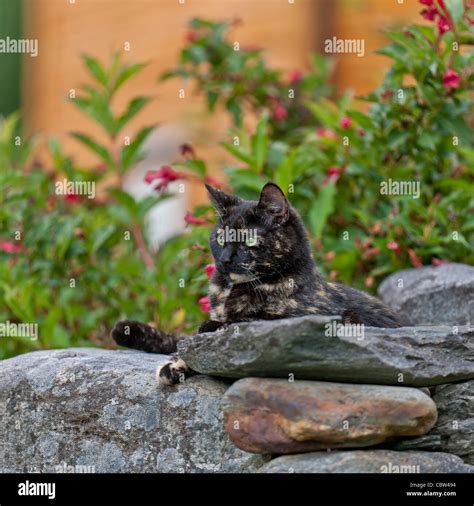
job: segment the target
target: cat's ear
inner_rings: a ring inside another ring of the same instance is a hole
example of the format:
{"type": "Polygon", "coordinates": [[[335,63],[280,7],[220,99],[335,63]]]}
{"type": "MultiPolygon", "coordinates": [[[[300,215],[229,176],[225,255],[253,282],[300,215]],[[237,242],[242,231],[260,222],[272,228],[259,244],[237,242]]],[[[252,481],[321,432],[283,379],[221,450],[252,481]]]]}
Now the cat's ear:
{"type": "Polygon", "coordinates": [[[239,197],[232,195],[227,194],[224,192],[207,184],[205,184],[207,190],[210,196],[212,202],[215,208],[220,212],[225,214],[228,208],[239,205],[242,201],[239,197]]]}
{"type": "Polygon", "coordinates": [[[289,204],[282,190],[274,183],[267,183],[262,189],[258,205],[258,209],[264,213],[269,217],[272,224],[280,225],[287,221],[289,217],[289,204]]]}

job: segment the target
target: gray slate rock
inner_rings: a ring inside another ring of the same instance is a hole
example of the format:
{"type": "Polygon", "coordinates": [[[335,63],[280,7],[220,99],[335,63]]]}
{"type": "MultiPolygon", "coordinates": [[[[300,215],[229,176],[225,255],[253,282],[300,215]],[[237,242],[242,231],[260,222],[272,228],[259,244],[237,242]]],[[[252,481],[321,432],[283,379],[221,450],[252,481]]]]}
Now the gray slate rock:
{"type": "Polygon", "coordinates": [[[170,358],[133,351],[116,351],[87,348],[34,352],[3,361],[0,370],[0,472],[69,472],[73,471],[110,472],[253,472],[268,459],[241,451],[232,444],[224,430],[220,402],[228,385],[221,381],[203,376],[192,377],[183,384],[175,387],[158,387],[155,378],[156,367],[170,358]]]}
{"type": "Polygon", "coordinates": [[[386,450],[358,450],[354,451],[318,452],[297,455],[278,457],[262,467],[258,472],[265,473],[391,473],[474,473],[474,467],[463,463],[459,457],[445,453],[431,452],[415,452],[409,451],[401,452],[386,450]]]}
{"type": "Polygon", "coordinates": [[[178,346],[179,353],[189,366],[202,373],[226,377],[242,378],[247,376],[288,378],[322,380],[341,382],[386,384],[404,386],[427,386],[474,378],[474,329],[460,327],[455,335],[450,327],[410,327],[387,329],[366,327],[362,336],[350,337],[329,332],[332,336],[326,335],[327,327],[335,318],[316,316],[306,316],[297,318],[237,324],[219,332],[196,335],[180,342],[178,346]]]}
{"type": "Polygon", "coordinates": [[[454,384],[435,386],[432,398],[438,408],[438,419],[435,425],[428,435],[405,440],[395,444],[392,448],[401,450],[410,449],[423,449],[448,452],[459,456],[467,463],[474,464],[474,380],[454,384]]]}
{"type": "Polygon", "coordinates": [[[400,271],[392,274],[381,283],[378,292],[380,297],[394,310],[402,315],[411,325],[463,325],[474,324],[474,267],[462,264],[452,263],[436,267],[425,267],[400,271]],[[403,285],[399,286],[402,279],[403,285]]]}

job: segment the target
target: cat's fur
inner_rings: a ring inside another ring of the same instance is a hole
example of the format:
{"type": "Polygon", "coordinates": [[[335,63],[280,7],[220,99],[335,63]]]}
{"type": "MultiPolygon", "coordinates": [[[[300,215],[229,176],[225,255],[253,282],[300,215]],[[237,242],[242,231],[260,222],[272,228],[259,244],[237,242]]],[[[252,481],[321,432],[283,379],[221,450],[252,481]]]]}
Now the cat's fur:
{"type": "MultiPolygon", "coordinates": [[[[378,299],[350,287],[325,281],[315,266],[305,228],[299,215],[290,205],[280,188],[272,183],[267,183],[262,190],[259,201],[246,201],[209,186],[207,188],[219,216],[219,223],[211,233],[210,244],[216,267],[209,286],[209,294],[211,306],[210,320],[200,325],[199,332],[211,332],[230,323],[258,320],[268,320],[312,314],[327,315],[342,315],[344,323],[358,323],[378,327],[397,327],[401,325],[400,318],[378,299]],[[256,232],[257,241],[255,245],[241,240],[218,243],[217,236],[231,230],[256,232]]],[[[150,352],[170,353],[176,350],[176,343],[182,336],[164,333],[140,322],[127,321],[117,323],[112,334],[118,344],[150,352]]],[[[182,360],[166,364],[157,374],[161,382],[174,383],[185,377],[190,372],[182,360]]]]}

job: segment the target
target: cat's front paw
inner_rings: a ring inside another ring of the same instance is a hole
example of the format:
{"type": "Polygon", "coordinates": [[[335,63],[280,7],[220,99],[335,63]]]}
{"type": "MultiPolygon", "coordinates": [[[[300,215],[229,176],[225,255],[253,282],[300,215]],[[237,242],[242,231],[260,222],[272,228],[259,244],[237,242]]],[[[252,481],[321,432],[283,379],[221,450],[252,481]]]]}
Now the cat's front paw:
{"type": "Polygon", "coordinates": [[[146,325],[140,322],[131,320],[124,320],[116,323],[113,328],[111,333],[112,337],[116,343],[122,346],[128,347],[132,347],[134,342],[138,339],[143,338],[146,332],[146,325]]]}
{"type": "Polygon", "coordinates": [[[225,324],[221,322],[213,320],[209,320],[204,322],[199,326],[198,333],[205,333],[214,332],[219,329],[225,326],[225,324]]]}
{"type": "Polygon", "coordinates": [[[177,360],[172,362],[168,362],[162,366],[157,369],[156,376],[158,383],[162,385],[174,385],[184,381],[186,377],[190,375],[190,370],[182,359],[177,360]]]}

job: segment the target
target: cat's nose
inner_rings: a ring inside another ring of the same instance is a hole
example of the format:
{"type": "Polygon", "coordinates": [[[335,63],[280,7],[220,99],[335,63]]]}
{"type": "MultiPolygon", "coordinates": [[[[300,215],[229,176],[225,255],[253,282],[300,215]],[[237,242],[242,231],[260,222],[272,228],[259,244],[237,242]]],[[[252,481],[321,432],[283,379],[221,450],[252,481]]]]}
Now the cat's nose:
{"type": "Polygon", "coordinates": [[[221,263],[226,265],[230,263],[232,258],[232,251],[229,249],[224,249],[219,259],[221,263]]]}

